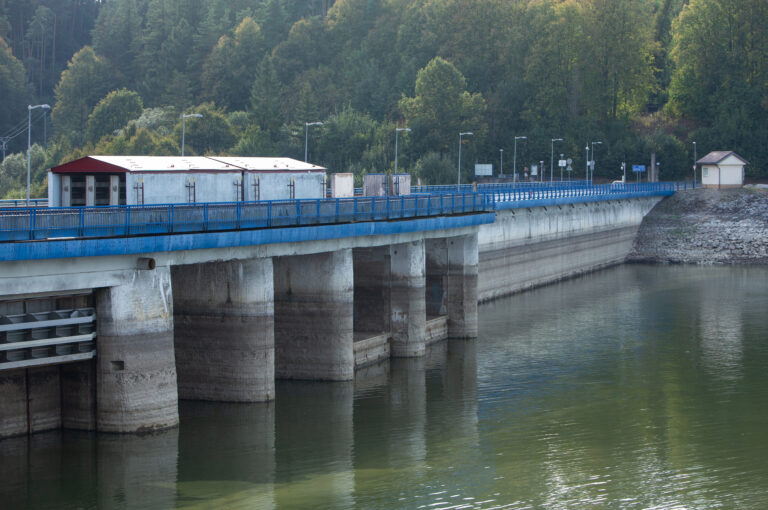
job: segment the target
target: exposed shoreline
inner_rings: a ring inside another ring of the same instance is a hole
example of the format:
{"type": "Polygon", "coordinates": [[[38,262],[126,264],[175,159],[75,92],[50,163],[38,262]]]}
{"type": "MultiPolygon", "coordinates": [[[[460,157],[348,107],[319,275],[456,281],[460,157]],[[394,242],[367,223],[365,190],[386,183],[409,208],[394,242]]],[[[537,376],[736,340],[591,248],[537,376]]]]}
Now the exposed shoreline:
{"type": "Polygon", "coordinates": [[[627,262],[698,264],[768,264],[768,189],[748,188],[718,190],[704,189],[681,191],[657,204],[642,222],[627,262]]]}

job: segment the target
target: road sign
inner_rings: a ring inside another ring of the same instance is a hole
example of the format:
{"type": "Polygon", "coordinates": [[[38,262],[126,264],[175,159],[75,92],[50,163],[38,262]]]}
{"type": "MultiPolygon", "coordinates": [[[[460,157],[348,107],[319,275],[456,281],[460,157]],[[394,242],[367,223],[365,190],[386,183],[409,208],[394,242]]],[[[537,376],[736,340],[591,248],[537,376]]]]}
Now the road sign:
{"type": "Polygon", "coordinates": [[[632,167],[632,171],[635,172],[645,172],[646,170],[646,169],[645,165],[633,165],[632,167]]]}
{"type": "Polygon", "coordinates": [[[564,159],[560,159],[558,162],[558,166],[561,167],[566,167],[567,165],[567,161],[564,159]]]}
{"type": "Polygon", "coordinates": [[[475,164],[475,176],[493,176],[493,164],[475,164]]]}

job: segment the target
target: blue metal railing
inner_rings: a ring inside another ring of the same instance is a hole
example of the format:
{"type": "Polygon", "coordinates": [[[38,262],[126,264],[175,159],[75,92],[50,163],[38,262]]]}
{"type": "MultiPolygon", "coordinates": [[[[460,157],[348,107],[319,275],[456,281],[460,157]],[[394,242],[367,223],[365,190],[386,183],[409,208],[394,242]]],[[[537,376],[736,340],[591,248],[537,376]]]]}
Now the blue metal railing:
{"type": "Polygon", "coordinates": [[[611,199],[649,194],[671,194],[678,190],[692,188],[691,183],[620,183],[592,186],[583,181],[576,184],[551,186],[531,183],[481,185],[475,193],[469,185],[457,193],[455,186],[429,186],[427,192],[421,191],[408,195],[393,196],[222,203],[167,204],[159,205],[40,208],[29,207],[0,210],[0,242],[92,237],[117,237],[299,226],[387,220],[484,212],[517,207],[528,207],[556,202],[611,199]]]}
{"type": "Polygon", "coordinates": [[[313,199],[274,201],[219,203],[173,204],[134,206],[69,207],[40,209],[24,208],[0,211],[0,241],[13,241],[92,237],[110,237],[284,227],[387,220],[493,211],[491,196],[475,193],[454,193],[439,195],[413,195],[335,199],[313,199]]]}

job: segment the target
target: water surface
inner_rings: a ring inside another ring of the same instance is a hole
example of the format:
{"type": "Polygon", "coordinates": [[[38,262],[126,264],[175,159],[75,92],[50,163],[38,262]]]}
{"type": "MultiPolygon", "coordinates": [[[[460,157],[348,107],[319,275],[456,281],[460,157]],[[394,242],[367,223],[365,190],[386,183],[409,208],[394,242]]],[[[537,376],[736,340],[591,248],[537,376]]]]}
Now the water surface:
{"type": "Polygon", "coordinates": [[[768,267],[737,268],[627,265],[496,301],[480,306],[480,335],[476,341],[450,341],[435,345],[424,359],[397,360],[358,372],[354,383],[279,383],[275,403],[246,405],[181,402],[181,428],[142,437],[70,432],[53,432],[0,442],[0,507],[5,508],[110,508],[257,509],[330,508],[334,509],[449,508],[768,508],[768,267]]]}

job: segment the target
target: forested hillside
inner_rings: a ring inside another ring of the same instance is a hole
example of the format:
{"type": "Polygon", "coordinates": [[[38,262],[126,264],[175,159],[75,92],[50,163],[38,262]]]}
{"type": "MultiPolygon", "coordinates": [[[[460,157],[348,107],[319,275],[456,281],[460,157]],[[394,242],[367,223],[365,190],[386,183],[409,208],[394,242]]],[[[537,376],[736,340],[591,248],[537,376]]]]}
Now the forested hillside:
{"type": "Polygon", "coordinates": [[[555,137],[554,150],[574,159],[575,177],[583,178],[587,144],[596,141],[596,177],[619,179],[621,162],[646,164],[656,151],[662,179],[691,177],[694,140],[700,156],[711,150],[734,149],[750,161],[750,176],[768,177],[768,59],[768,2],[762,0],[297,0],[0,0],[0,132],[9,154],[0,168],[0,196],[22,196],[25,187],[27,104],[51,104],[49,123],[44,109],[32,110],[33,162],[37,195],[44,195],[45,168],[88,154],[180,154],[182,113],[201,113],[204,117],[186,119],[185,154],[279,155],[303,159],[306,134],[310,160],[334,171],[381,172],[394,168],[395,127],[412,128],[399,136],[398,166],[432,183],[454,183],[460,130],[472,132],[461,147],[468,180],[473,162],[499,164],[502,149],[505,173],[511,173],[515,136],[527,136],[517,142],[517,169],[549,159],[555,137]],[[324,122],[307,130],[306,122],[324,122]]]}

